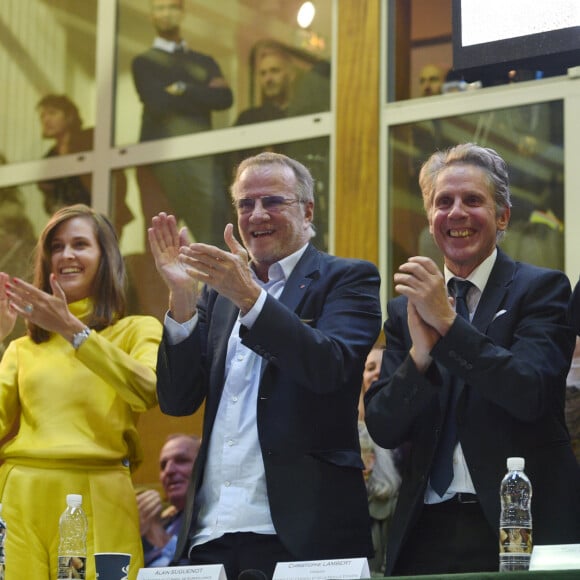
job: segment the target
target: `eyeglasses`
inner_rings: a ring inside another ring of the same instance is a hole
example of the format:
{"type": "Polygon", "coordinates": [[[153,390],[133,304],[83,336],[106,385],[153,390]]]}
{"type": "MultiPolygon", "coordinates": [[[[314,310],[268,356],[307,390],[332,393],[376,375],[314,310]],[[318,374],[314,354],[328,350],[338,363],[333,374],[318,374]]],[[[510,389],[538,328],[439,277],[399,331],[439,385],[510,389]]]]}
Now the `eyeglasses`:
{"type": "Polygon", "coordinates": [[[256,204],[256,200],[260,200],[263,209],[269,213],[280,213],[284,208],[303,201],[295,198],[287,198],[283,196],[273,195],[271,196],[265,196],[254,198],[242,198],[234,200],[234,205],[240,214],[247,214],[252,212],[255,208],[256,204]]]}

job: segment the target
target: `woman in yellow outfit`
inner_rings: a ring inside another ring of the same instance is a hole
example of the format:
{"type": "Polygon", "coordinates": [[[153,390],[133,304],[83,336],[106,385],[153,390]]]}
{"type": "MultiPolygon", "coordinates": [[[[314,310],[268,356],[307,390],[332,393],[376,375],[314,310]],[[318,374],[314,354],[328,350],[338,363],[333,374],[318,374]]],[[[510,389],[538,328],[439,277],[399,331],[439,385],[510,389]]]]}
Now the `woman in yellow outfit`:
{"type": "Polygon", "coordinates": [[[162,331],[160,322],[149,316],[125,316],[125,269],[114,230],[108,219],[84,205],[74,205],[55,212],[39,238],[36,253],[34,285],[0,273],[0,339],[11,330],[17,315],[26,319],[29,334],[10,343],[0,363],[0,437],[9,433],[15,421],[20,421],[16,434],[0,449],[0,495],[8,530],[6,546],[6,580],[57,578],[58,521],[69,493],[81,494],[88,519],[86,578],[95,580],[94,552],[126,552],[132,555],[129,578],[134,579],[143,563],[137,506],[129,472],[142,460],[136,427],[136,415],[156,405],[155,376],[156,354],[162,331]]]}

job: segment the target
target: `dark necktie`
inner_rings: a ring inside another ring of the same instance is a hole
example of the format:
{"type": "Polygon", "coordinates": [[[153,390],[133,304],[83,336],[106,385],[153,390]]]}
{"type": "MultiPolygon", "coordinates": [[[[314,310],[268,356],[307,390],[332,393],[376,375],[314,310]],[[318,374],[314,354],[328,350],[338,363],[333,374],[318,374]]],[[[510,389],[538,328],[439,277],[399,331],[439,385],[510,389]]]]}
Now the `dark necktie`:
{"type": "MultiPolygon", "coordinates": [[[[451,391],[444,423],[442,427],[442,432],[431,472],[430,480],[431,486],[442,498],[453,479],[453,455],[457,439],[456,407],[460,392],[461,380],[451,376],[451,391]]],[[[456,313],[469,321],[469,312],[466,301],[467,292],[473,286],[471,282],[453,278],[449,284],[450,289],[455,298],[455,305],[456,313]]]]}

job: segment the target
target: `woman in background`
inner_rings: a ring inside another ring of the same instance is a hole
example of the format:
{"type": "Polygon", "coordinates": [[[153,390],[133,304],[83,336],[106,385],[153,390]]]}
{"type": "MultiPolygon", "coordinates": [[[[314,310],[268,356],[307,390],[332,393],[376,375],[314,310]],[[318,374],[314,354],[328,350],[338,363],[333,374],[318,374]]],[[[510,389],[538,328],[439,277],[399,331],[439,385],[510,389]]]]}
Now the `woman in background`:
{"type": "Polygon", "coordinates": [[[86,579],[95,579],[93,552],[124,552],[132,554],[129,578],[134,579],[143,562],[137,507],[130,474],[143,458],[136,428],[136,415],[156,405],[155,367],[162,326],[155,318],[147,316],[125,316],[125,270],[114,229],[108,219],[83,204],[62,208],[53,215],[41,235],[36,248],[34,284],[0,273],[0,339],[10,332],[18,315],[26,320],[29,335],[11,342],[0,363],[0,437],[4,437],[18,420],[18,431],[0,448],[0,495],[8,530],[6,548],[6,578],[55,579],[57,574],[58,522],[68,493],[82,494],[88,521],[86,579]]]}
{"type": "Polygon", "coordinates": [[[386,558],[386,547],[391,519],[395,509],[401,481],[397,458],[397,450],[385,449],[380,447],[373,442],[366,428],[364,421],[364,407],[363,398],[373,382],[379,378],[382,359],[385,348],[385,344],[377,343],[370,351],[365,362],[359,407],[359,437],[363,461],[365,465],[365,477],[369,509],[371,520],[371,532],[374,550],[374,557],[369,560],[369,567],[372,577],[384,577],[386,558]]]}

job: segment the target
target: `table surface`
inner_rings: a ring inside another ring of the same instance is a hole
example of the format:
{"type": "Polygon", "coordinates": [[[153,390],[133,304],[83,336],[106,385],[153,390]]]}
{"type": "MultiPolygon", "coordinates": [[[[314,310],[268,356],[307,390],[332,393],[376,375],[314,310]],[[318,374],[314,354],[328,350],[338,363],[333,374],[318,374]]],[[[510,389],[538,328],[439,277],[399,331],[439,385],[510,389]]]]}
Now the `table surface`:
{"type": "Polygon", "coordinates": [[[537,580],[541,579],[552,580],[580,580],[580,570],[575,570],[540,570],[532,571],[506,572],[502,573],[496,572],[465,573],[459,574],[444,574],[396,577],[392,576],[390,580],[397,578],[401,580],[445,580],[449,579],[456,580],[493,580],[506,579],[537,580]]]}

